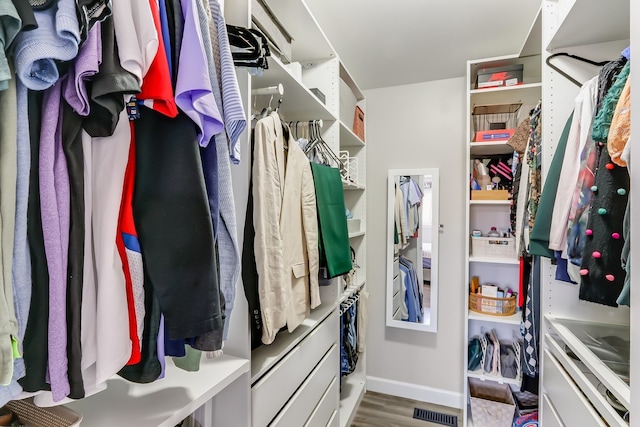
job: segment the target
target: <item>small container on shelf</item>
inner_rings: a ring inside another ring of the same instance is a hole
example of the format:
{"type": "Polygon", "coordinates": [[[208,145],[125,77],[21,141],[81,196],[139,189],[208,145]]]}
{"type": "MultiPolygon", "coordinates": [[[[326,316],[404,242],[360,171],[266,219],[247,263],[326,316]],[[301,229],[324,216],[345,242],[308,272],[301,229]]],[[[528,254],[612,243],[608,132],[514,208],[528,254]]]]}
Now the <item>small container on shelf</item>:
{"type": "Polygon", "coordinates": [[[351,233],[356,233],[361,231],[361,220],[359,219],[347,219],[348,232],[351,233]]]}
{"type": "Polygon", "coordinates": [[[503,298],[499,297],[492,297],[476,293],[469,293],[469,309],[472,311],[487,315],[498,316],[510,316],[516,313],[517,305],[516,295],[503,298]]]}
{"type": "Polygon", "coordinates": [[[509,385],[485,381],[473,378],[469,378],[469,387],[471,406],[471,413],[474,427],[511,427],[513,421],[515,410],[515,405],[510,387],[509,385]]]}
{"type": "Polygon", "coordinates": [[[355,109],[353,127],[353,131],[364,143],[365,139],[365,135],[364,112],[360,107],[356,106],[355,109]]]}
{"type": "Polygon", "coordinates": [[[523,84],[523,64],[517,64],[486,68],[482,68],[477,71],[476,78],[476,88],[478,89],[498,87],[508,87],[523,84]]]}
{"type": "Polygon", "coordinates": [[[509,140],[518,123],[519,111],[522,105],[521,103],[514,103],[510,104],[484,105],[475,105],[472,112],[473,124],[473,140],[476,142],[489,142],[499,140],[509,140]]]}
{"type": "Polygon", "coordinates": [[[509,200],[510,195],[508,190],[471,190],[471,200],[509,200]]]}
{"type": "Polygon", "coordinates": [[[77,427],[81,425],[82,417],[81,415],[64,406],[43,407],[39,407],[34,404],[32,398],[21,400],[15,400],[10,402],[5,406],[17,415],[21,425],[30,426],[55,427],[77,427]]]}
{"type": "Polygon", "coordinates": [[[511,237],[479,237],[471,236],[471,256],[475,257],[498,258],[516,258],[515,242],[515,238],[511,237]]]}

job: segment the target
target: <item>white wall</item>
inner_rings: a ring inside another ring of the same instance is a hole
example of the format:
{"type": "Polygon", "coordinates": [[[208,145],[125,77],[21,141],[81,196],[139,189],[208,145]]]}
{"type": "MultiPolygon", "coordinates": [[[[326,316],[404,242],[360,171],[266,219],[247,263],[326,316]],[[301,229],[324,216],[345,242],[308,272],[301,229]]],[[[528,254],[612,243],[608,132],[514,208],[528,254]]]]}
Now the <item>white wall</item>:
{"type": "Polygon", "coordinates": [[[367,389],[461,408],[462,403],[463,375],[462,371],[464,344],[463,306],[465,285],[464,280],[465,163],[464,126],[465,87],[463,78],[449,79],[366,91],[367,158],[367,287],[370,294],[370,311],[367,340],[367,389]],[[388,168],[440,168],[440,223],[445,226],[440,236],[439,313],[437,334],[385,327],[385,292],[386,262],[385,258],[386,200],[386,180],[388,168]]]}

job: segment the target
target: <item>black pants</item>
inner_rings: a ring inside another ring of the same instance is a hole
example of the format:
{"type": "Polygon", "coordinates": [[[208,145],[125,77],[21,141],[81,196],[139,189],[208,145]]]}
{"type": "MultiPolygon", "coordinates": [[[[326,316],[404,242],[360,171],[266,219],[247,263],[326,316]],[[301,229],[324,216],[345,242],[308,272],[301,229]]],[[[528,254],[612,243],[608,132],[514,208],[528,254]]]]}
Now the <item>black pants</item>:
{"type": "Polygon", "coordinates": [[[195,124],[183,112],[173,119],[143,107],[140,119],[135,120],[136,155],[136,179],[133,200],[133,211],[146,273],[165,318],[170,339],[176,339],[195,337],[222,328],[222,317],[220,304],[211,216],[205,187],[195,124]]]}

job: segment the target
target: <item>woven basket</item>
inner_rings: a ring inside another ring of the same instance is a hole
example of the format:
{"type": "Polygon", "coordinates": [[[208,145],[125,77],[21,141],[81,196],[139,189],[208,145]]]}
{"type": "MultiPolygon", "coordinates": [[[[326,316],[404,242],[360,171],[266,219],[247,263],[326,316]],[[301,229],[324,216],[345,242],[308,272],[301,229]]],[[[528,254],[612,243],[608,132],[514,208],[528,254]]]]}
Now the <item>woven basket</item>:
{"type": "Polygon", "coordinates": [[[501,258],[505,258],[516,259],[515,238],[511,237],[510,238],[496,237],[481,237],[471,236],[471,256],[478,257],[501,258]]]}
{"type": "Polygon", "coordinates": [[[516,313],[517,306],[516,296],[505,298],[501,298],[485,296],[481,294],[469,294],[469,309],[472,311],[484,314],[496,316],[510,316],[516,313]]]}
{"type": "Polygon", "coordinates": [[[470,378],[469,383],[471,406],[471,413],[474,427],[512,427],[515,410],[515,405],[510,387],[506,384],[502,384],[470,378]]]}
{"type": "Polygon", "coordinates": [[[82,420],[82,416],[64,406],[44,407],[39,407],[34,404],[32,399],[19,400],[11,401],[5,405],[16,414],[22,424],[26,427],[79,427],[82,420]]]}

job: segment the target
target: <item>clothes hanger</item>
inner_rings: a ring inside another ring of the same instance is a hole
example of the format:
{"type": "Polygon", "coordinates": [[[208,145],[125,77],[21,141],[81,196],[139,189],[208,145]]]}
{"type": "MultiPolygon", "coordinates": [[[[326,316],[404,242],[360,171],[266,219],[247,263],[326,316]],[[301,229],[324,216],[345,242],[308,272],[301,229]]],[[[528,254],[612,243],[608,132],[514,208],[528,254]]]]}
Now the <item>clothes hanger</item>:
{"type": "Polygon", "coordinates": [[[567,57],[596,66],[601,67],[607,64],[610,61],[602,61],[598,62],[576,55],[571,54],[564,52],[559,52],[551,55],[547,57],[545,61],[548,66],[576,85],[582,87],[583,84],[555,65],[551,63],[551,59],[558,57],[567,57]]]}

